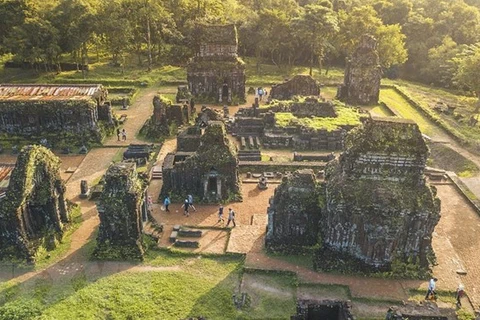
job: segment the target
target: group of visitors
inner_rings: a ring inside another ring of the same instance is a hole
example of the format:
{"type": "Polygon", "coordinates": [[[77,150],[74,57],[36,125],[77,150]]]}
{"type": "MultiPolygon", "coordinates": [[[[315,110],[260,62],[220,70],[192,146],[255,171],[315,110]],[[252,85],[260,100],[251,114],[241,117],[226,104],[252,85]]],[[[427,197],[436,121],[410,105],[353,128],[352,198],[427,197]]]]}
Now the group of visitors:
{"type": "MultiPolygon", "coordinates": [[[[230,223],[231,221],[232,223],[234,228],[236,226],[235,217],[235,213],[232,208],[229,208],[228,217],[226,227],[228,227],[230,223]]],[[[224,209],[223,205],[220,204],[218,212],[218,222],[216,223],[224,222],[223,213],[224,209]]]]}
{"type": "MultiPolygon", "coordinates": [[[[436,284],[438,280],[437,278],[431,278],[429,282],[426,297],[425,295],[425,300],[437,300],[436,288],[436,284]]],[[[459,309],[462,305],[461,302],[461,298],[465,296],[465,292],[464,287],[461,283],[457,288],[455,296],[456,300],[456,304],[459,309]]]]}
{"type": "Polygon", "coordinates": [[[189,217],[189,210],[190,208],[196,211],[196,209],[193,204],[193,197],[190,193],[185,200],[182,206],[183,209],[184,207],[184,215],[188,217],[189,217]]]}
{"type": "MultiPolygon", "coordinates": [[[[196,208],[193,204],[193,197],[190,193],[185,199],[182,205],[184,212],[185,216],[189,217],[190,213],[190,209],[196,212],[196,208]]],[[[226,228],[232,223],[234,228],[236,227],[235,216],[235,211],[231,208],[228,209],[228,214],[226,228]]],[[[169,195],[164,198],[162,210],[166,211],[170,213],[169,206],[171,202],[169,195]]],[[[224,213],[224,207],[220,203],[218,211],[218,223],[224,223],[224,219],[223,215],[224,213]]]]}
{"type": "Polygon", "coordinates": [[[118,141],[126,141],[127,137],[127,134],[125,129],[123,128],[124,129],[117,128],[117,137],[118,141]]]}

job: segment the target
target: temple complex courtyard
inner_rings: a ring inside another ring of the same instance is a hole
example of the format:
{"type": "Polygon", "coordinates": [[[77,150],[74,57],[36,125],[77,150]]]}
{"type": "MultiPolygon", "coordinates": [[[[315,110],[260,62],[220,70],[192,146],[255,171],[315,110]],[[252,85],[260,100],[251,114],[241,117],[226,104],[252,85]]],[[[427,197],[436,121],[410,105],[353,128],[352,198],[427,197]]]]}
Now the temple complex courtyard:
{"type": "MultiPolygon", "coordinates": [[[[278,84],[262,86],[271,96],[260,101],[257,94],[237,95],[245,90],[244,65],[227,54],[224,84],[204,87],[200,69],[188,69],[198,95],[210,101],[192,104],[192,100],[176,98],[174,85],[140,88],[130,106],[112,108],[123,121],[118,127],[126,130],[125,141],[114,133],[82,155],[38,147],[46,156],[31,159],[25,152],[38,148],[24,148],[18,157],[26,173],[23,181],[13,171],[0,179],[15,177],[14,183],[29,186],[17,196],[0,189],[16,214],[1,227],[8,253],[17,259],[0,262],[0,316],[21,315],[26,319],[106,318],[111,319],[288,319],[308,310],[332,319],[353,319],[383,319],[390,306],[410,315],[420,314],[428,319],[454,319],[463,314],[472,315],[480,310],[480,253],[479,176],[480,159],[415,107],[396,86],[381,88],[372,38],[365,38],[364,47],[373,59],[372,87],[358,89],[355,60],[350,65],[343,98],[350,104],[367,98],[369,105],[352,107],[334,98],[335,86],[321,86],[311,77],[303,74],[278,84]],[[424,300],[430,274],[419,272],[428,270],[432,249],[435,255],[430,276],[438,278],[436,304],[424,300]],[[370,269],[349,269],[349,259],[333,255],[339,246],[370,269]],[[462,309],[456,309],[454,296],[459,284],[464,285],[468,296],[462,298],[462,309]],[[188,194],[193,194],[195,210],[185,217],[183,206],[188,194]],[[226,226],[229,208],[234,209],[236,226],[226,226]],[[35,218],[52,207],[56,215],[48,219],[35,218]],[[319,249],[327,243],[333,248],[331,254],[319,255],[319,249]],[[409,258],[399,262],[392,258],[398,250],[409,258]],[[128,152],[142,154],[138,160],[126,160],[128,152]],[[164,197],[171,197],[170,212],[164,210],[164,197]],[[224,221],[218,221],[219,204],[224,205],[224,221]],[[78,210],[77,215],[66,215],[63,208],[78,210]],[[10,228],[20,230],[17,237],[11,237],[10,228]],[[326,272],[321,266],[338,262],[326,272]],[[320,226],[328,231],[320,236],[320,226]],[[403,248],[393,248],[403,240],[403,248]],[[162,133],[161,138],[147,135],[162,133]],[[236,106],[225,105],[235,100],[236,106]]],[[[0,154],[0,170],[9,170],[18,158],[11,150],[0,154]]],[[[211,63],[207,53],[202,69],[211,63]]],[[[237,44],[228,42],[226,53],[237,44]]]]}
{"type": "MultiPolygon", "coordinates": [[[[172,203],[169,213],[161,210],[161,206],[156,200],[153,204],[153,217],[165,227],[158,245],[163,250],[172,250],[168,238],[175,225],[187,226],[206,231],[197,249],[172,249],[176,252],[185,252],[187,259],[173,262],[167,266],[147,261],[141,264],[126,262],[96,262],[87,260],[99,221],[94,202],[78,198],[79,180],[96,181],[105,172],[112,159],[125,150],[121,141],[117,147],[98,148],[90,150],[86,156],[62,156],[62,176],[67,182],[67,196],[81,206],[84,220],[71,236],[70,247],[52,263],[45,263],[49,267],[30,271],[10,266],[2,267],[1,279],[28,286],[47,280],[54,285],[72,281],[80,274],[85,276],[88,282],[128,271],[132,273],[155,272],[177,272],[195,261],[196,254],[217,255],[240,254],[245,256],[245,267],[249,270],[279,270],[295,277],[300,284],[296,289],[285,287],[284,280],[260,273],[244,273],[239,290],[252,296],[252,308],[260,308],[263,297],[273,294],[277,298],[292,302],[297,298],[348,299],[352,301],[352,312],[361,318],[382,317],[389,306],[410,298],[420,300],[426,288],[426,281],[412,280],[395,280],[329,273],[316,272],[311,269],[311,260],[303,255],[299,257],[267,254],[264,249],[264,240],[267,222],[266,213],[269,199],[280,181],[270,183],[268,190],[259,190],[256,183],[242,183],[241,191],[244,201],[227,204],[225,208],[232,207],[237,213],[237,227],[225,228],[223,224],[217,222],[218,205],[195,204],[197,211],[185,218],[180,203],[172,203]],[[73,174],[63,172],[72,167],[77,167],[73,174]]],[[[440,292],[453,292],[459,283],[465,284],[471,304],[478,307],[480,300],[480,285],[477,274],[478,248],[479,244],[476,235],[480,226],[480,217],[451,181],[446,180],[434,183],[442,203],[442,215],[433,235],[433,245],[438,263],[433,269],[433,275],[441,280],[438,285],[440,292]]],[[[164,143],[155,164],[161,165],[164,155],[176,149],[175,138],[164,143]]],[[[152,180],[148,192],[156,199],[162,187],[162,180],[152,180]]],[[[1,163],[14,163],[15,155],[0,155],[1,163]]],[[[129,131],[138,131],[142,121],[131,120],[129,131]]],[[[450,307],[452,300],[446,296],[439,301],[439,307],[450,307]]],[[[284,151],[268,151],[273,155],[286,156],[284,151]]],[[[141,108],[143,104],[139,102],[130,109],[134,111],[136,107],[141,108]]],[[[243,173],[240,180],[248,180],[243,173]]],[[[112,139],[111,144],[118,143],[112,139]]]]}

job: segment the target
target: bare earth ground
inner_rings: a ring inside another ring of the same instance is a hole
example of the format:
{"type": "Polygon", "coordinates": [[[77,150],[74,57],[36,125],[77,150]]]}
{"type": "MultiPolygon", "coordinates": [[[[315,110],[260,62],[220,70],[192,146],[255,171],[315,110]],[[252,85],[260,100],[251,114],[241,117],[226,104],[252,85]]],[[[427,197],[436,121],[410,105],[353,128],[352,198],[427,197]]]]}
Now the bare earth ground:
{"type": "MultiPolygon", "coordinates": [[[[271,187],[266,190],[259,190],[256,184],[242,184],[242,193],[244,197],[244,202],[233,203],[226,205],[224,211],[224,222],[218,222],[218,205],[205,205],[195,204],[197,211],[191,211],[189,217],[185,216],[180,203],[174,203],[170,205],[170,212],[161,211],[159,204],[153,206],[153,217],[160,223],[164,223],[164,234],[161,241],[160,246],[167,247],[171,245],[167,240],[173,229],[174,224],[175,225],[209,227],[226,227],[226,220],[228,208],[232,208],[236,213],[236,227],[231,229],[228,243],[228,248],[225,241],[219,241],[220,238],[215,238],[216,246],[221,247],[222,251],[241,253],[246,253],[252,250],[261,251],[266,225],[266,215],[268,203],[268,199],[272,196],[275,187],[271,187]],[[257,215],[264,217],[260,218],[253,219],[257,215]],[[255,222],[260,221],[264,222],[260,225],[255,222]]],[[[216,248],[213,244],[209,246],[209,252],[220,252],[220,248],[216,248]]],[[[202,252],[201,246],[196,252],[202,252]]],[[[230,223],[230,228],[234,225],[230,223]]]]}

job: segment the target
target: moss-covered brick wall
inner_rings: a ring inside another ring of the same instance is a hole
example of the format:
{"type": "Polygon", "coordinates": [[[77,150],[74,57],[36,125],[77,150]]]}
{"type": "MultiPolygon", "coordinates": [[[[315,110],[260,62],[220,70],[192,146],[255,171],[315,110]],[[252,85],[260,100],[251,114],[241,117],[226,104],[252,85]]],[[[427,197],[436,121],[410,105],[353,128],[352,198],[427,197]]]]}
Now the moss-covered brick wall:
{"type": "Polygon", "coordinates": [[[143,260],[144,249],[142,239],[142,215],[145,209],[145,197],[146,183],[138,177],[135,163],[129,162],[119,162],[121,163],[112,164],[107,171],[105,178],[105,186],[100,199],[98,208],[100,220],[99,230],[97,240],[97,245],[93,254],[96,259],[118,260],[143,260]]]}
{"type": "Polygon", "coordinates": [[[173,164],[163,168],[163,178],[164,182],[161,195],[169,194],[184,197],[188,194],[192,194],[196,199],[208,202],[212,202],[232,200],[241,200],[240,183],[238,172],[238,163],[235,146],[231,144],[227,137],[225,127],[222,122],[211,122],[200,139],[200,145],[194,154],[181,161],[177,161],[173,164]],[[205,183],[207,183],[210,175],[215,177],[221,185],[220,193],[214,198],[205,193],[205,183]]]}
{"type": "Polygon", "coordinates": [[[316,180],[313,170],[309,169],[303,169],[286,176],[276,190],[268,210],[268,229],[266,239],[266,245],[269,249],[276,250],[294,251],[296,248],[316,245],[318,238],[318,224],[321,217],[321,209],[323,194],[321,186],[316,180]]]}
{"type": "Polygon", "coordinates": [[[359,44],[350,58],[345,71],[344,82],[340,87],[337,94],[340,99],[354,105],[366,105],[377,104],[379,99],[380,85],[382,73],[378,53],[376,48],[377,42],[375,38],[368,35],[364,35],[359,44]]]}
{"type": "MultiPolygon", "coordinates": [[[[329,163],[326,169],[326,190],[325,213],[321,223],[321,234],[323,249],[334,251],[351,257],[372,268],[388,269],[394,260],[413,263],[426,268],[433,253],[431,244],[433,231],[440,218],[440,201],[436,195],[436,189],[426,184],[423,174],[428,150],[417,125],[411,121],[384,119],[371,119],[362,126],[350,132],[346,139],[346,149],[339,159],[329,163]]],[[[318,263],[321,265],[325,255],[321,254],[318,263]]]]}
{"type": "Polygon", "coordinates": [[[24,101],[0,101],[0,132],[4,132],[12,134],[28,134],[44,132],[67,132],[82,133],[86,131],[97,131],[97,106],[94,100],[89,101],[85,100],[74,101],[76,100],[58,101],[54,100],[48,101],[34,101],[30,100],[24,101]]]}
{"type": "Polygon", "coordinates": [[[296,75],[291,79],[283,83],[272,86],[272,87],[269,99],[284,100],[288,100],[295,96],[320,96],[320,86],[318,82],[310,76],[306,75],[296,75]]]}
{"type": "Polygon", "coordinates": [[[18,259],[34,263],[36,250],[41,246],[46,246],[47,251],[53,249],[57,241],[61,240],[65,224],[70,221],[65,195],[65,185],[60,176],[60,159],[49,150],[42,146],[27,146],[22,149],[18,157],[16,165],[11,175],[10,182],[5,198],[0,201],[0,258],[5,259],[18,259]]]}

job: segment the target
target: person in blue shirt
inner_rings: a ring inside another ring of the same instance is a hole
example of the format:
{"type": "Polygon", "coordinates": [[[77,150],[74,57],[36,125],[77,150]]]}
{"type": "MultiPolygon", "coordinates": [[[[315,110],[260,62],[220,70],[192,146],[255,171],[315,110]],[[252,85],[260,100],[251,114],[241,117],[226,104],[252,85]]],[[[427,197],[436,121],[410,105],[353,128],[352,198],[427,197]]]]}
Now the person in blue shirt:
{"type": "Polygon", "coordinates": [[[169,196],[167,195],[164,200],[165,211],[167,212],[171,212],[169,210],[169,206],[171,202],[169,196]]]}
{"type": "Polygon", "coordinates": [[[190,193],[187,197],[189,205],[195,212],[196,210],[196,209],[193,205],[193,197],[190,193]]]}

